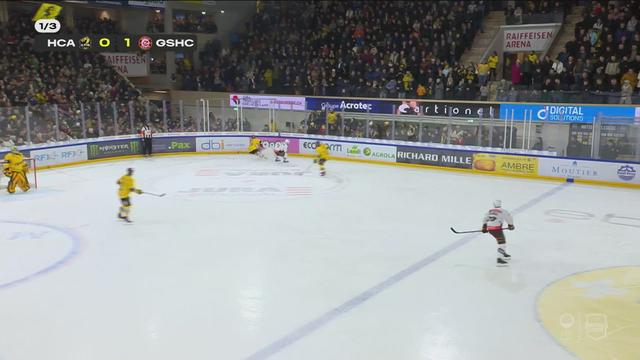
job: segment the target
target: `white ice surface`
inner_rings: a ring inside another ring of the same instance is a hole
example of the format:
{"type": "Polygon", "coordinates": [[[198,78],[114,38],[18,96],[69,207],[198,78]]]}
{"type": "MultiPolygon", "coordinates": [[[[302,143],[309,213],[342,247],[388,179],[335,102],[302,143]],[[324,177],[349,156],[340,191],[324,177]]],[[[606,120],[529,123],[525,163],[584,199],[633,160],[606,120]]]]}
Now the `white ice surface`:
{"type": "Polygon", "coordinates": [[[437,255],[435,261],[399,281],[392,281],[378,294],[342,313],[328,312],[406,268],[461,239],[448,228],[477,229],[483,214],[497,197],[508,210],[516,208],[563,184],[330,161],[327,178],[298,173],[311,160],[296,158],[287,166],[243,156],[197,156],[152,158],[81,166],[39,172],[40,188],[27,194],[0,195],[0,360],[244,359],[264,348],[275,349],[272,359],[573,359],[538,323],[535,307],[536,295],[548,284],[567,275],[596,268],[637,264],[640,253],[638,202],[640,191],[571,184],[515,216],[516,231],[507,233],[508,249],[514,258],[509,268],[495,267],[496,241],[483,234],[454,250],[437,255]],[[137,184],[144,190],[168,194],[163,198],[133,195],[132,226],[116,220],[118,204],[115,181],[130,166],[136,169],[137,184]],[[322,323],[309,332],[295,330],[317,319],[322,323]],[[293,340],[272,344],[282,338],[293,340]]]}

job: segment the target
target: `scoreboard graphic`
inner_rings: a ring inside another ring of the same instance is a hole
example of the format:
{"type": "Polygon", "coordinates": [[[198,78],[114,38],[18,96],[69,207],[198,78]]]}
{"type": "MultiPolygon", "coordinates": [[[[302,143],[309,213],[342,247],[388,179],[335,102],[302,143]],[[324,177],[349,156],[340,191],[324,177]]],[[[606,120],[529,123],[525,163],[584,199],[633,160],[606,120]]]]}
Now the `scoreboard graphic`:
{"type": "Polygon", "coordinates": [[[34,22],[35,29],[40,34],[36,36],[34,44],[34,49],[39,52],[60,51],[86,51],[109,52],[144,51],[154,50],[161,51],[188,51],[197,49],[197,36],[193,35],[157,34],[148,34],[132,35],[128,34],[108,35],[88,34],[84,35],[72,34],[59,34],[58,32],[61,28],[59,21],[55,19],[41,19],[34,22]]]}
{"type": "Polygon", "coordinates": [[[126,34],[120,35],[77,35],[71,34],[67,35],[57,34],[46,35],[42,34],[35,37],[34,49],[41,52],[48,51],[87,51],[110,52],[143,51],[153,50],[166,51],[185,51],[197,49],[197,37],[192,35],[154,34],[130,35],[126,34]]]}

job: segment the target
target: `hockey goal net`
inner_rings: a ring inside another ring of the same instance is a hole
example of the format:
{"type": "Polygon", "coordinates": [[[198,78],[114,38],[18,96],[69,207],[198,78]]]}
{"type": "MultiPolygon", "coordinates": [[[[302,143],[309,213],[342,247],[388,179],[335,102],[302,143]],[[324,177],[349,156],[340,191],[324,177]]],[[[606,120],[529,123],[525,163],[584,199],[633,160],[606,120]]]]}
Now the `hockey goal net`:
{"type": "Polygon", "coordinates": [[[28,171],[27,178],[32,188],[38,188],[38,176],[37,171],[38,171],[36,159],[34,158],[26,158],[24,159],[28,166],[28,171]]]}
{"type": "MultiPolygon", "coordinates": [[[[38,188],[38,173],[37,163],[35,158],[24,158],[25,163],[27,164],[28,168],[27,178],[29,182],[31,188],[38,188]]],[[[3,181],[0,181],[0,189],[6,189],[9,179],[7,178],[0,172],[0,175],[7,180],[3,181]]],[[[3,162],[0,157],[0,168],[2,168],[3,162]]]]}

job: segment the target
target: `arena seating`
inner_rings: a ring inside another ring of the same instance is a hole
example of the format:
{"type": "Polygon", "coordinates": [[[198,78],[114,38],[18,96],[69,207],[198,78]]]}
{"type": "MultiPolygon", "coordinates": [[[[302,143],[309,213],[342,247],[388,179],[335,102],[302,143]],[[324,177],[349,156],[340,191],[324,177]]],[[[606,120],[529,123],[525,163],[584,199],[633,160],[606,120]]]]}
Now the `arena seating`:
{"type": "Polygon", "coordinates": [[[333,2],[301,1],[267,5],[246,24],[246,35],[228,50],[213,42],[200,56],[201,69],[181,69],[184,90],[201,90],[347,96],[473,99],[477,94],[475,69],[457,63],[463,52],[470,47],[476,33],[480,29],[484,11],[484,3],[476,1],[393,2],[357,1],[333,2]]]}

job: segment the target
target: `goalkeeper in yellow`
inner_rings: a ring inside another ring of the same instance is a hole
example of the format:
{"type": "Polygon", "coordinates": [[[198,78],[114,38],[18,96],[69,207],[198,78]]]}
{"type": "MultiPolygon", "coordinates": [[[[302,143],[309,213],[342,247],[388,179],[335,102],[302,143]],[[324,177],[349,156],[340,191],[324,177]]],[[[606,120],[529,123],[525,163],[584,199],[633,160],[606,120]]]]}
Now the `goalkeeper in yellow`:
{"type": "Polygon", "coordinates": [[[320,141],[316,141],[316,152],[317,156],[315,160],[313,161],[318,163],[320,168],[320,173],[321,177],[326,175],[325,167],[324,165],[328,159],[329,155],[329,150],[328,145],[324,143],[320,143],[320,141]]]}
{"type": "Polygon", "coordinates": [[[128,168],[126,174],[119,178],[117,182],[119,186],[118,195],[121,201],[121,204],[118,215],[118,218],[122,219],[130,223],[129,215],[131,206],[130,195],[131,192],[135,192],[137,194],[142,194],[142,190],[135,188],[135,181],[132,176],[134,171],[132,168],[128,168]]]}
{"type": "Polygon", "coordinates": [[[15,146],[5,155],[3,163],[3,171],[4,175],[10,178],[7,188],[7,191],[12,194],[15,193],[16,187],[18,187],[24,192],[28,191],[30,187],[27,177],[28,170],[28,166],[24,159],[23,154],[19,152],[15,146]]]}

